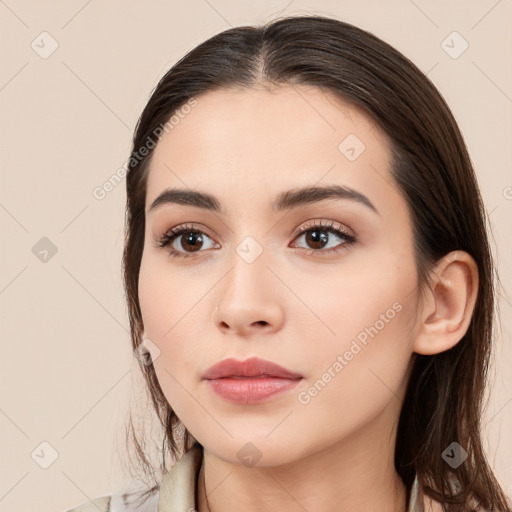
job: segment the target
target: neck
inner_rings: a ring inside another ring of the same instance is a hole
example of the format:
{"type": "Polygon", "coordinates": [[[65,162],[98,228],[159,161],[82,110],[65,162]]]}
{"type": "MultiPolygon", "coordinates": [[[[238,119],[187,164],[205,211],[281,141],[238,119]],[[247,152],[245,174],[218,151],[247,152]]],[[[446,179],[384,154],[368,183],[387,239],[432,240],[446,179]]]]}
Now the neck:
{"type": "Polygon", "coordinates": [[[285,510],[291,512],[317,511],[328,512],[345,512],[359,510],[367,512],[406,512],[407,489],[394,467],[394,442],[387,447],[382,438],[394,440],[393,436],[372,435],[363,428],[334,445],[283,465],[267,467],[249,467],[224,461],[205,449],[198,481],[198,512],[233,512],[242,509],[246,512],[268,512],[276,510],[285,510]]]}

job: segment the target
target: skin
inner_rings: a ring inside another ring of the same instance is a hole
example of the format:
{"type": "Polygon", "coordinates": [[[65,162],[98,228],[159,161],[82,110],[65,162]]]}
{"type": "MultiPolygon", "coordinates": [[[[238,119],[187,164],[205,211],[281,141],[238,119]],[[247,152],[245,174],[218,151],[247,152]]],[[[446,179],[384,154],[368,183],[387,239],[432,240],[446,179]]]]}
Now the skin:
{"type": "Polygon", "coordinates": [[[301,86],[260,86],[247,90],[222,90],[203,94],[194,108],[157,144],[150,164],[146,200],[146,231],[139,283],[139,295],[146,337],[161,351],[153,364],[166,399],[193,436],[205,447],[199,482],[204,482],[209,508],[199,485],[199,511],[355,511],[406,511],[406,489],[394,467],[395,438],[398,419],[414,354],[436,354],[456,344],[467,330],[476,297],[478,275],[474,260],[461,250],[449,254],[433,269],[430,287],[419,290],[413,250],[412,225],[406,202],[391,176],[389,142],[384,132],[363,112],[316,88],[301,86]],[[210,366],[230,356],[241,360],[254,356],[272,361],[304,376],[296,387],[257,405],[232,404],[215,395],[200,377],[210,366]],[[379,212],[350,199],[328,199],[288,211],[274,212],[270,204],[279,193],[302,185],[345,185],[367,196],[379,212]],[[311,388],[366,328],[372,326],[396,303],[402,307],[384,326],[307,404],[300,403],[297,396],[311,388]],[[216,195],[225,210],[225,215],[185,205],[166,204],[149,212],[153,200],[168,187],[190,188],[216,195]],[[305,234],[294,236],[295,230],[316,220],[353,232],[358,242],[346,245],[338,252],[325,252],[347,242],[338,235],[323,231],[329,237],[326,248],[314,244],[305,234]],[[187,224],[206,233],[195,251],[184,243],[185,234],[174,240],[173,248],[191,257],[169,258],[170,247],[155,247],[156,242],[168,229],[187,224]],[[337,147],[349,134],[356,134],[367,148],[352,162],[337,147]],[[235,250],[247,236],[252,236],[264,251],[250,264],[235,250]],[[244,465],[236,453],[250,441],[262,456],[253,466],[244,465]]]}

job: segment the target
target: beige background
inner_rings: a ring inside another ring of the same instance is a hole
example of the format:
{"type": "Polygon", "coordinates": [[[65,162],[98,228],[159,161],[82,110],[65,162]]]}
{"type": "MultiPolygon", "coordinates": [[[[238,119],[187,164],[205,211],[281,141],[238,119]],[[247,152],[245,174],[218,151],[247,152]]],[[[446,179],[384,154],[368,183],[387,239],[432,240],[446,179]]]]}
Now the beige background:
{"type": "Polygon", "coordinates": [[[116,453],[116,446],[124,453],[121,434],[136,369],[130,348],[120,269],[125,201],[124,181],[99,201],[92,194],[94,188],[103,184],[127,160],[134,125],[157,81],[181,55],[208,37],[232,26],[264,23],[279,14],[318,13],[332,15],[375,33],[404,53],[430,77],[448,101],[467,141],[493,228],[493,245],[506,295],[501,301],[502,325],[499,330],[493,391],[484,421],[488,456],[508,494],[512,496],[512,350],[511,343],[512,235],[510,225],[512,206],[512,57],[512,0],[445,1],[405,0],[270,1],[260,2],[227,0],[159,1],[126,1],[68,0],[64,1],[0,0],[0,49],[1,164],[0,219],[2,242],[0,269],[0,310],[2,345],[0,364],[0,430],[1,434],[0,511],[61,512],[80,503],[128,485],[116,453]],[[456,59],[452,52],[462,49],[463,41],[455,36],[451,57],[441,43],[456,30],[470,46],[456,59]],[[54,449],[59,457],[46,469],[39,467],[50,462],[54,449]],[[54,256],[48,241],[39,241],[46,236],[58,250],[54,256]],[[53,44],[59,47],[49,56],[53,44]]]}

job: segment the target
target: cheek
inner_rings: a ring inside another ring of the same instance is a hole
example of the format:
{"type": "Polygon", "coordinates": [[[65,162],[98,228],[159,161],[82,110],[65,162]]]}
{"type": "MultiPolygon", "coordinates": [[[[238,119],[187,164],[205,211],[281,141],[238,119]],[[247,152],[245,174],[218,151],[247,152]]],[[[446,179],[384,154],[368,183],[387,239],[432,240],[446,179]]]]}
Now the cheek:
{"type": "Polygon", "coordinates": [[[317,425],[321,424],[325,438],[334,438],[347,435],[358,430],[389,407],[393,409],[399,406],[406,386],[406,378],[412,354],[412,346],[410,338],[409,303],[391,302],[383,295],[380,302],[375,299],[371,309],[362,301],[359,308],[355,307],[353,300],[345,303],[346,309],[331,315],[330,324],[337,334],[324,337],[325,343],[320,351],[318,346],[308,359],[308,365],[311,371],[297,398],[303,414],[317,425]]]}
{"type": "MultiPolygon", "coordinates": [[[[189,273],[176,270],[160,255],[149,255],[142,258],[138,287],[139,299],[144,326],[148,337],[153,337],[157,340],[172,339],[184,323],[190,323],[200,306],[199,299],[204,293],[197,280],[191,283],[189,273]]],[[[203,288],[207,291],[207,282],[203,288]]]]}
{"type": "Polygon", "coordinates": [[[417,293],[415,267],[409,256],[398,256],[391,251],[387,252],[380,251],[377,258],[367,250],[366,254],[359,254],[338,269],[329,268],[315,272],[314,276],[301,276],[300,281],[289,276],[289,281],[294,283],[294,291],[310,309],[307,314],[295,315],[296,321],[303,322],[303,342],[312,344],[310,348],[319,346],[319,338],[337,352],[348,349],[352,340],[356,339],[363,345],[370,340],[380,340],[380,344],[398,342],[412,327],[412,320],[415,309],[414,303],[417,293]]]}
{"type": "MultiPolygon", "coordinates": [[[[180,418],[190,406],[190,397],[184,390],[183,386],[190,390],[190,378],[195,378],[198,371],[196,364],[199,348],[193,340],[199,338],[190,334],[191,325],[189,321],[194,311],[189,309],[198,299],[194,300],[185,293],[190,287],[183,286],[178,276],[167,275],[160,266],[160,271],[153,270],[158,267],[143,260],[139,280],[139,298],[145,334],[159,349],[159,355],[153,362],[154,369],[160,386],[167,401],[180,418]]],[[[189,290],[188,295],[193,295],[189,290]]]]}
{"type": "MultiPolygon", "coordinates": [[[[401,259],[391,252],[386,259],[381,252],[379,260],[370,265],[368,261],[360,267],[360,261],[348,272],[321,281],[324,285],[319,293],[309,294],[310,302],[323,324],[316,323],[322,330],[322,336],[307,333],[303,339],[312,354],[307,363],[312,370],[309,381],[320,379],[319,387],[327,383],[324,397],[318,401],[335,402],[341,398],[356,407],[377,397],[376,392],[381,391],[381,398],[385,399],[400,388],[412,354],[414,315],[416,310],[417,290],[415,286],[415,268],[413,262],[405,258],[401,259]]],[[[303,283],[304,288],[297,293],[303,297],[307,296],[307,284],[303,283]]]]}
{"type": "Polygon", "coordinates": [[[162,336],[166,329],[170,327],[170,321],[168,304],[169,296],[169,291],[166,286],[166,279],[165,274],[157,272],[148,257],[143,257],[140,270],[138,289],[141,312],[146,335],[154,341],[162,336]]]}
{"type": "Polygon", "coordinates": [[[208,333],[203,311],[207,304],[206,292],[213,286],[208,279],[197,278],[191,283],[189,274],[178,270],[171,271],[170,267],[149,257],[142,260],[139,278],[139,300],[146,337],[156,344],[161,352],[154,364],[158,377],[163,379],[171,388],[178,384],[172,379],[168,382],[169,373],[175,376],[181,382],[180,375],[188,380],[195,377],[199,380],[199,369],[197,365],[201,352],[208,343],[208,333]]]}

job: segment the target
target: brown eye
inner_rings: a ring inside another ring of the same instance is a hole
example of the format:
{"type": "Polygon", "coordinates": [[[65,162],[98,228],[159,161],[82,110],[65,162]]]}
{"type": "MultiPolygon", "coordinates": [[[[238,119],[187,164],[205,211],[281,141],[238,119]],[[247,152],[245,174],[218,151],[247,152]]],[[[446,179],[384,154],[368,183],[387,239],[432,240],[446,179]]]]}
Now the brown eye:
{"type": "Polygon", "coordinates": [[[330,221],[324,224],[320,223],[313,223],[301,229],[297,235],[297,239],[304,237],[304,241],[306,245],[305,249],[308,249],[310,254],[319,253],[332,253],[346,248],[356,242],[356,238],[343,230],[333,227],[334,223],[330,221]],[[343,241],[336,243],[336,239],[343,241]]]}
{"type": "Polygon", "coordinates": [[[203,242],[203,239],[201,234],[193,232],[189,232],[189,233],[181,235],[177,238],[181,238],[181,243],[179,244],[182,248],[186,250],[186,251],[190,249],[194,252],[198,251],[203,242]]]}
{"type": "Polygon", "coordinates": [[[318,230],[308,230],[305,234],[305,239],[307,244],[311,246],[315,249],[322,249],[328,243],[329,239],[329,235],[327,231],[318,230]]]}
{"type": "Polygon", "coordinates": [[[187,257],[192,256],[194,253],[205,252],[201,250],[205,243],[205,239],[211,240],[211,238],[202,231],[192,227],[183,226],[181,227],[174,228],[165,233],[158,241],[157,246],[162,248],[170,246],[170,256],[175,257],[187,257]]]}

